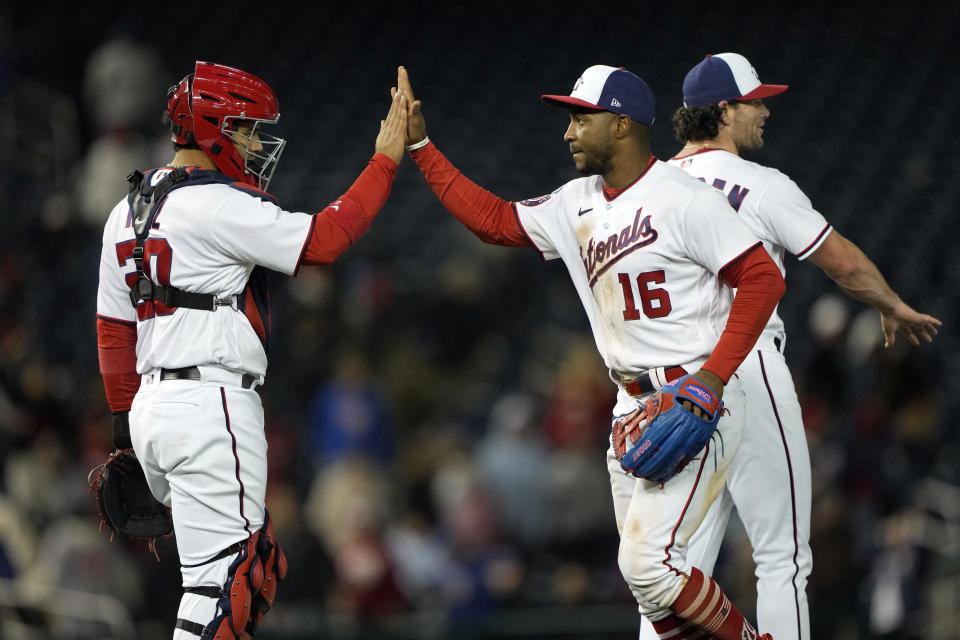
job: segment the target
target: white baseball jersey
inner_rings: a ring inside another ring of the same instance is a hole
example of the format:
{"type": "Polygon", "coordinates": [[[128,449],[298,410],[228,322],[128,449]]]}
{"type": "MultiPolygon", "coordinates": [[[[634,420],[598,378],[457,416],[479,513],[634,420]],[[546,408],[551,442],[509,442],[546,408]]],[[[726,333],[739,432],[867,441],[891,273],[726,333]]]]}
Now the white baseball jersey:
{"type": "MultiPolygon", "coordinates": [[[[832,227],[819,212],[814,209],[809,199],[792,180],[780,171],[744,159],[737,155],[721,149],[705,149],[694,154],[669,160],[669,164],[679,167],[689,174],[723,192],[734,210],[753,233],[762,240],[767,251],[785,276],[784,254],[786,249],[802,260],[813,253],[832,231],[832,227]]],[[[784,339],[784,324],[775,309],[764,331],[763,337],[784,339]]]]}
{"type": "MultiPolygon", "coordinates": [[[[241,189],[218,183],[185,186],[171,190],[157,215],[145,245],[144,271],[153,282],[195,293],[215,294],[220,297],[242,294],[256,264],[288,274],[295,273],[314,218],[308,214],[288,212],[241,189]]],[[[134,309],[128,293],[137,275],[132,254],[136,242],[130,209],[125,198],[112,211],[104,228],[97,307],[98,316],[137,323],[137,372],[143,374],[158,368],[174,368],[210,364],[251,374],[262,379],[268,366],[263,340],[268,319],[257,316],[268,313],[266,309],[246,308],[246,313],[227,305],[212,311],[182,308],[171,309],[159,303],[147,302],[134,309]]],[[[150,182],[155,185],[169,170],[155,171],[150,182]]]]}
{"type": "MultiPolygon", "coordinates": [[[[760,630],[779,639],[807,640],[810,636],[809,609],[805,591],[813,560],[810,547],[811,471],[801,410],[791,376],[783,356],[784,325],[775,311],[755,348],[737,371],[746,396],[746,432],[729,470],[726,489],[709,510],[699,530],[690,540],[686,559],[704,571],[712,571],[732,508],[736,507],[752,545],[757,566],[757,614],[760,630]]],[[[707,149],[669,162],[724,193],[745,224],[763,241],[767,251],[785,274],[784,257],[787,250],[802,260],[814,253],[833,229],[793,181],[776,169],[765,167],[723,150],[707,149]]],[[[641,629],[640,640],[659,637],[647,621],[641,629]]],[[[614,480],[625,485],[618,490],[621,496],[629,490],[629,484],[614,480]]]]}
{"type": "Polygon", "coordinates": [[[575,179],[546,196],[516,203],[518,219],[526,234],[545,259],[563,258],[587,313],[597,346],[608,368],[626,373],[662,366],[702,363],[714,348],[725,325],[730,298],[720,294],[722,284],[716,275],[727,265],[759,243],[718,191],[656,159],[635,182],[610,199],[605,195],[601,176],[575,179]]]}

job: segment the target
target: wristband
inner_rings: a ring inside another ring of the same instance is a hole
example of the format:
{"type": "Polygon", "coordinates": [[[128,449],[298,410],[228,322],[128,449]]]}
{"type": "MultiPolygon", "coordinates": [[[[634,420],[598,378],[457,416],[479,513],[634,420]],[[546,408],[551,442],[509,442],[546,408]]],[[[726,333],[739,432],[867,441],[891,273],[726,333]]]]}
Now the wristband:
{"type": "Polygon", "coordinates": [[[413,144],[409,145],[405,147],[408,152],[412,152],[420,149],[430,142],[429,137],[425,136],[423,139],[413,144]]]}
{"type": "Polygon", "coordinates": [[[114,447],[119,450],[132,448],[132,444],[129,429],[129,411],[112,412],[112,435],[111,440],[114,447]]]}

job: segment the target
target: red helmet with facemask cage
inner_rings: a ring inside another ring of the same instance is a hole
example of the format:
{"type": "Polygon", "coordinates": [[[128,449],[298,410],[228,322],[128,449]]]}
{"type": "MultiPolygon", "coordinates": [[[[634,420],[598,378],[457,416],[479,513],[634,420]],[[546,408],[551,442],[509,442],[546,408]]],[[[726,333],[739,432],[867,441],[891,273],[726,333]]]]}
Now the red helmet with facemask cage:
{"type": "Polygon", "coordinates": [[[207,153],[221,172],[235,179],[266,191],[285,144],[285,140],[265,133],[261,127],[267,124],[275,124],[279,118],[278,102],[270,86],[255,76],[242,70],[197,60],[194,72],[169,90],[166,114],[170,121],[172,142],[183,145],[195,144],[207,153]]]}

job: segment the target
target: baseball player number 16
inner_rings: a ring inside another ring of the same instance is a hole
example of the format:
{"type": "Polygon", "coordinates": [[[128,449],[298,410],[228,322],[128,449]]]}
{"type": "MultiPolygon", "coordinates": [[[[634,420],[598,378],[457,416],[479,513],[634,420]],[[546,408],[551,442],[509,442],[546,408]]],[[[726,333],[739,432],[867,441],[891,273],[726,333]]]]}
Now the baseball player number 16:
{"type": "MultiPolygon", "coordinates": [[[[638,274],[636,280],[643,314],[649,318],[661,318],[666,316],[671,312],[672,308],[668,292],[661,288],[651,288],[650,284],[663,284],[665,280],[664,270],[657,270],[638,274]]],[[[640,318],[640,313],[636,306],[630,275],[626,273],[619,273],[618,278],[623,290],[625,302],[624,321],[636,320],[640,318]]]]}

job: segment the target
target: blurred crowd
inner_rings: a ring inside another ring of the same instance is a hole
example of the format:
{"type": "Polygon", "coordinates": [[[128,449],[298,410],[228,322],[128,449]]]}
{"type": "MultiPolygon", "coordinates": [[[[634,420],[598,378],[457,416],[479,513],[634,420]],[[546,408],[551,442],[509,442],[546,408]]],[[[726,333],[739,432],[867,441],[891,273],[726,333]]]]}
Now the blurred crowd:
{"type": "MultiPolygon", "coordinates": [[[[266,637],[312,637],[310,629],[360,638],[368,626],[384,638],[391,620],[397,637],[500,636],[492,624],[505,612],[608,606],[632,613],[634,605],[616,566],[617,538],[604,459],[615,388],[596,353],[585,319],[561,266],[541,265],[534,252],[493,249],[457,236],[452,253],[435,265],[437,286],[424,291],[359,243],[336,266],[273,279],[273,332],[267,381],[262,389],[269,447],[268,505],[291,568],[262,634],[266,637]]],[[[6,638],[168,637],[180,594],[174,541],[161,540],[155,558],[145,545],[113,540],[99,528],[86,476],[109,452],[109,414],[98,373],[94,316],[102,223],[125,189],[123,178],[132,168],[161,165],[171,153],[157,124],[159,57],[153,50],[120,38],[103,44],[87,61],[80,98],[19,76],[0,58],[0,140],[16,153],[0,155],[0,530],[0,636],[6,638]],[[156,72],[124,73],[128,64],[156,72]]],[[[814,480],[813,571],[809,592],[814,638],[903,637],[922,620],[931,634],[938,611],[956,611],[957,596],[936,598],[938,579],[955,585],[960,555],[960,498],[942,387],[916,381],[939,379],[949,355],[929,347],[883,349],[876,314],[836,295],[824,279],[823,294],[809,310],[787,318],[789,334],[803,349],[786,345],[808,429],[814,480]]],[[[718,566],[721,581],[744,611],[752,611],[754,588],[749,546],[734,522],[718,566]]],[[[284,163],[275,180],[282,199],[284,163]]],[[[628,627],[609,637],[634,637],[628,627]]]]}

